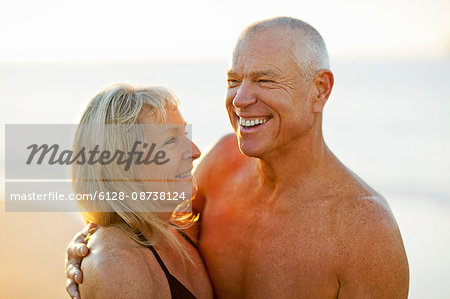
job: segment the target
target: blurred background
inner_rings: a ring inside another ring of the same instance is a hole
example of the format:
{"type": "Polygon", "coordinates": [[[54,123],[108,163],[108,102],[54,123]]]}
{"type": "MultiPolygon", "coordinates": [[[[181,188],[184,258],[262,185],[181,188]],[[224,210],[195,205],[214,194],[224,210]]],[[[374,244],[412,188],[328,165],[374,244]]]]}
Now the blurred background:
{"type": "MultiPolygon", "coordinates": [[[[107,85],[118,82],[168,86],[179,96],[184,117],[192,126],[193,139],[204,153],[221,136],[231,131],[224,105],[228,61],[235,41],[241,30],[254,21],[276,16],[292,16],[309,22],[323,35],[330,54],[331,68],[335,75],[335,87],[324,111],[324,133],[328,145],[343,162],[388,199],[401,230],[410,264],[410,298],[450,298],[449,278],[450,258],[450,117],[450,6],[447,0],[383,0],[261,1],[86,1],[43,0],[39,1],[0,1],[0,116],[2,124],[52,124],[77,123],[91,96],[107,85]]],[[[0,131],[1,147],[0,268],[0,298],[65,298],[64,256],[66,244],[83,225],[77,213],[6,213],[4,207],[4,129],[0,131]]]]}

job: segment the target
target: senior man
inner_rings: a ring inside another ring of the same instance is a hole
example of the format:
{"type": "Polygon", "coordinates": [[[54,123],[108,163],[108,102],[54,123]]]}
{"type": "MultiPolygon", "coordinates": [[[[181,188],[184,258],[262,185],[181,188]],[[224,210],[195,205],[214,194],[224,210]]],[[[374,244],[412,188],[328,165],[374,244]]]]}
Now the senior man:
{"type": "MultiPolygon", "coordinates": [[[[241,35],[234,50],[231,68],[228,73],[228,84],[226,106],[235,134],[223,137],[200,163],[195,173],[198,185],[194,208],[201,214],[198,238],[199,249],[205,262],[217,297],[222,298],[407,298],[409,279],[408,263],[398,226],[385,199],[340,162],[327,146],[322,135],[322,112],[333,86],[333,75],[329,68],[328,55],[323,39],[315,29],[303,21],[286,17],[280,17],[259,22],[248,27],[241,35]]],[[[88,250],[74,242],[69,248],[69,257],[80,257],[88,250]]],[[[69,277],[81,275],[75,259],[71,259],[69,277]]],[[[76,285],[73,281],[68,288],[73,296],[76,292],[76,285]]]]}

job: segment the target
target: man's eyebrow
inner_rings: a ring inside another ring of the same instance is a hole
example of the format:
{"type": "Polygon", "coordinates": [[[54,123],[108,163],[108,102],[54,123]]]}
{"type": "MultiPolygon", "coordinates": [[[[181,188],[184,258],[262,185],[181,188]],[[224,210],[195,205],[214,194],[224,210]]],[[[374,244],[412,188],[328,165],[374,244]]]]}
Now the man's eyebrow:
{"type": "Polygon", "coordinates": [[[236,72],[232,70],[230,70],[227,72],[227,76],[230,77],[237,77],[238,76],[236,72]]]}
{"type": "MultiPolygon", "coordinates": [[[[259,71],[254,71],[249,73],[249,76],[252,78],[262,77],[266,76],[271,77],[275,77],[280,76],[279,72],[278,72],[271,70],[261,70],[259,71]]],[[[227,74],[228,77],[239,77],[238,73],[232,70],[229,70],[227,74]]]]}
{"type": "Polygon", "coordinates": [[[252,72],[248,75],[253,78],[262,77],[268,76],[269,77],[274,77],[279,76],[279,73],[271,70],[264,70],[260,71],[256,71],[252,72]]]}

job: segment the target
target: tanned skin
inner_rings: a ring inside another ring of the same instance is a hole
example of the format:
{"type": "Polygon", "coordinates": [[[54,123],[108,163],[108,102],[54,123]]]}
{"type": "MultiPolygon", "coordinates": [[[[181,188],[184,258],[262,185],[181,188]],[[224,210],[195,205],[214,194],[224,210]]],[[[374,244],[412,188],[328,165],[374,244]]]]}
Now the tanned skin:
{"type": "Polygon", "coordinates": [[[226,106],[235,134],[223,137],[200,163],[195,173],[198,189],[194,202],[201,215],[198,239],[200,251],[207,268],[217,298],[407,298],[409,282],[408,262],[399,229],[386,200],[340,162],[325,144],[322,133],[322,112],[333,85],[333,74],[327,69],[316,71],[314,78],[306,78],[296,63],[292,48],[293,34],[283,28],[269,29],[254,33],[253,38],[237,43],[228,77],[226,106]],[[242,127],[239,122],[254,119],[265,120],[264,124],[251,128],[242,127]]]}

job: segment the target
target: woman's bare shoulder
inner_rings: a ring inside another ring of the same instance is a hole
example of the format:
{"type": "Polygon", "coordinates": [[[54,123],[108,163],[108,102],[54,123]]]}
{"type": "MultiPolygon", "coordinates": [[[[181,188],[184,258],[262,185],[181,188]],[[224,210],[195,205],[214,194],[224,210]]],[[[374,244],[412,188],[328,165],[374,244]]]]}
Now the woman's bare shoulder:
{"type": "Polygon", "coordinates": [[[91,238],[88,244],[92,252],[82,261],[83,282],[80,286],[81,297],[92,298],[159,298],[166,289],[165,285],[166,281],[162,271],[151,252],[145,247],[132,240],[128,235],[119,228],[115,227],[101,227],[91,238]]]}
{"type": "Polygon", "coordinates": [[[121,229],[117,226],[108,226],[104,227],[99,227],[95,232],[95,233],[89,236],[88,245],[92,252],[94,250],[100,252],[126,248],[139,248],[139,244],[138,244],[133,240],[121,229]]]}

